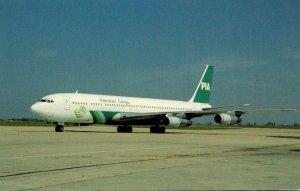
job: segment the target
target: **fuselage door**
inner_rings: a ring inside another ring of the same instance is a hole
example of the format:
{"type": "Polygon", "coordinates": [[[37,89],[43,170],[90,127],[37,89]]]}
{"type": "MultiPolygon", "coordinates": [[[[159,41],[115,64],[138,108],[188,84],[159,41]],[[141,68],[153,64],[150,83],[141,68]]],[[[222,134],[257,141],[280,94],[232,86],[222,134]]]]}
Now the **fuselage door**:
{"type": "Polygon", "coordinates": [[[70,97],[65,97],[64,100],[64,109],[66,110],[70,110],[70,97]]]}

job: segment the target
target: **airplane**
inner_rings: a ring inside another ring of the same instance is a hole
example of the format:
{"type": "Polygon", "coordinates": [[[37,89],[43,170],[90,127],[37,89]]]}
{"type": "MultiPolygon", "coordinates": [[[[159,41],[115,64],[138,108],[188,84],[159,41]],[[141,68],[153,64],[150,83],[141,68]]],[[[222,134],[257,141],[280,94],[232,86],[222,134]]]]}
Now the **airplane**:
{"type": "Polygon", "coordinates": [[[192,118],[211,115],[214,115],[214,121],[219,124],[223,124],[232,125],[241,123],[241,115],[248,113],[286,111],[296,111],[293,109],[271,109],[249,110],[228,110],[224,108],[230,108],[249,105],[250,104],[232,105],[213,107],[209,104],[213,78],[214,66],[206,65],[205,69],[194,93],[188,101],[183,101],[143,98],[105,95],[86,94],[80,93],[59,93],[46,96],[41,99],[36,103],[31,106],[32,113],[44,119],[49,122],[54,122],[56,132],[63,132],[65,124],[78,124],[82,125],[101,124],[118,125],[117,132],[123,132],[132,133],[132,125],[150,125],[150,133],[165,133],[165,126],[172,127],[186,127],[192,125],[192,118]]]}

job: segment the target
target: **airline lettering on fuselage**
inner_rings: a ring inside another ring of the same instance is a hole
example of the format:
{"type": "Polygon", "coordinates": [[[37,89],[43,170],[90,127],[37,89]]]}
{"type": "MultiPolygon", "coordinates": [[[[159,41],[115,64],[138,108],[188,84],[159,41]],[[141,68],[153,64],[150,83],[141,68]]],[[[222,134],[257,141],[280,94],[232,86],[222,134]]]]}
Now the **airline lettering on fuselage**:
{"type": "Polygon", "coordinates": [[[205,82],[201,82],[200,86],[201,90],[211,91],[210,90],[210,84],[205,82]]]}
{"type": "Polygon", "coordinates": [[[107,103],[118,104],[127,104],[125,105],[130,104],[130,102],[126,100],[116,99],[109,99],[99,98],[99,101],[103,103],[107,103]]]}

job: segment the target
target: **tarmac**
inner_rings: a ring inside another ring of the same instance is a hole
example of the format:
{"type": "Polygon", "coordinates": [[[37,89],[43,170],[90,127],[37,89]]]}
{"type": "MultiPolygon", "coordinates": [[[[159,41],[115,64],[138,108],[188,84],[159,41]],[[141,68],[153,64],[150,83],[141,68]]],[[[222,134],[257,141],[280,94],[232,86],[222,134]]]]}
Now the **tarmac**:
{"type": "Polygon", "coordinates": [[[134,128],[133,133],[116,133],[116,127],[104,126],[74,127],[65,127],[65,132],[61,133],[54,132],[54,127],[12,127],[2,126],[0,130],[0,190],[222,190],[253,189],[257,190],[274,189],[300,189],[300,129],[285,129],[245,128],[200,130],[168,129],[166,134],[150,134],[147,128],[134,128]]]}

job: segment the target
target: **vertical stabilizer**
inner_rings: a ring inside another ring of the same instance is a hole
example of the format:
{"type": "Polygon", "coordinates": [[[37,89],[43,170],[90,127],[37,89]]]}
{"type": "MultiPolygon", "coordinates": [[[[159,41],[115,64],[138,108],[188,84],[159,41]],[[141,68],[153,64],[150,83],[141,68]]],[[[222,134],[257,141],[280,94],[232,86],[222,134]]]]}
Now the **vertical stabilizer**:
{"type": "Polygon", "coordinates": [[[206,67],[204,71],[200,81],[197,87],[197,88],[189,102],[204,103],[209,103],[210,98],[210,94],[212,85],[212,80],[214,67],[210,65],[206,65],[206,67]]]}

